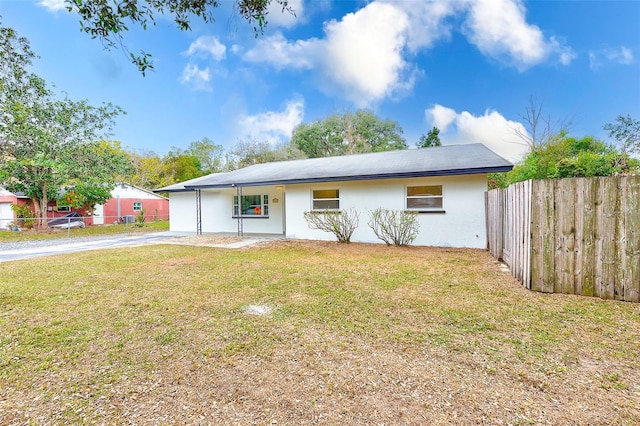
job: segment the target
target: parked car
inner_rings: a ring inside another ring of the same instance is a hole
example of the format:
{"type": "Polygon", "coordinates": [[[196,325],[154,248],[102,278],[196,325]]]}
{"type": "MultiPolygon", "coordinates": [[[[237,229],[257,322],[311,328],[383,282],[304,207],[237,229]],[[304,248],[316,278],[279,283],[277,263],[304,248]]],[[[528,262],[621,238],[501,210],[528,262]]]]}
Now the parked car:
{"type": "Polygon", "coordinates": [[[64,216],[58,217],[47,222],[47,226],[51,228],[72,228],[77,227],[84,228],[85,226],[84,218],[76,212],[72,212],[64,216]]]}

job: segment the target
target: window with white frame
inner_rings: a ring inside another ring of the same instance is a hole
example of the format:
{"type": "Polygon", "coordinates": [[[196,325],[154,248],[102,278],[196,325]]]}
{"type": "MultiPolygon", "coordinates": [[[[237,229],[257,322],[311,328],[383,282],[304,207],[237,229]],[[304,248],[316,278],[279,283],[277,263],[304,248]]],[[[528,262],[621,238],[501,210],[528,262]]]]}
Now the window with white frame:
{"type": "Polygon", "coordinates": [[[337,210],[340,208],[339,195],[339,189],[325,189],[321,190],[312,190],[312,210],[337,210]]]}
{"type": "Polygon", "coordinates": [[[133,205],[133,210],[136,211],[142,211],[142,202],[134,202],[133,205]]]}
{"type": "Polygon", "coordinates": [[[406,206],[408,210],[423,211],[427,212],[430,211],[443,211],[443,190],[442,185],[425,185],[423,186],[411,186],[407,187],[406,206]]]}
{"type": "Polygon", "coordinates": [[[239,198],[237,195],[233,197],[233,217],[269,217],[269,197],[266,195],[243,195],[239,198]]]}

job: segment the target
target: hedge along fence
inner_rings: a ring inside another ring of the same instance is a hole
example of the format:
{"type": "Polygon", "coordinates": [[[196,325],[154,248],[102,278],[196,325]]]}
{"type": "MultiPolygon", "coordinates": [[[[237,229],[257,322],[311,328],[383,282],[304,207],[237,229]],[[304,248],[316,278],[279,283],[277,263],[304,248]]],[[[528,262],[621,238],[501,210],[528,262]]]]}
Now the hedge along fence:
{"type": "Polygon", "coordinates": [[[573,294],[636,302],[640,302],[640,176],[627,177],[579,178],[531,181],[515,184],[504,190],[492,190],[487,193],[487,225],[489,250],[496,258],[503,259],[524,286],[534,291],[573,294]]]}

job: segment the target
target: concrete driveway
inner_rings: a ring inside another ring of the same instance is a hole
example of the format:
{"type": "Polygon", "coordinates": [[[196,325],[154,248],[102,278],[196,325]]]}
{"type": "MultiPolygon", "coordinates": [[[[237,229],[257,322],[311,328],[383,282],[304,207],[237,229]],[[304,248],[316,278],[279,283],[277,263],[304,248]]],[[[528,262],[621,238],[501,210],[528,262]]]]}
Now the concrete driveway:
{"type": "Polygon", "coordinates": [[[0,262],[33,258],[61,254],[67,254],[91,250],[104,249],[151,244],[156,244],[171,238],[176,237],[167,232],[159,232],[133,236],[119,235],[114,235],[107,238],[91,239],[87,241],[78,241],[74,239],[68,241],[64,239],[56,240],[57,244],[52,244],[50,239],[47,245],[39,245],[32,242],[19,243],[9,245],[13,248],[6,249],[0,243],[0,262]]]}
{"type": "Polygon", "coordinates": [[[203,245],[213,247],[240,248],[252,245],[263,241],[284,238],[280,236],[257,235],[245,237],[237,241],[219,243],[206,241],[206,236],[194,237],[198,239],[205,239],[198,242],[193,240],[193,234],[186,234],[171,232],[159,232],[132,236],[126,235],[114,235],[106,237],[50,240],[0,244],[0,263],[9,261],[34,258],[53,255],[77,253],[83,251],[114,248],[166,243],[172,244],[203,245]]]}

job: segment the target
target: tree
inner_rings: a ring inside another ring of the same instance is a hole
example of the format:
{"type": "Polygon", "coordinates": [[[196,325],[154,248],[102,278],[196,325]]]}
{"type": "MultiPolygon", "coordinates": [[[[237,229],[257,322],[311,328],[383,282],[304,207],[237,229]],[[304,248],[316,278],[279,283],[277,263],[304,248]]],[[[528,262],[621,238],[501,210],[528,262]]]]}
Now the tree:
{"type": "Polygon", "coordinates": [[[640,164],[637,160],[631,158],[625,153],[620,153],[614,148],[592,137],[584,137],[579,139],[562,135],[559,139],[548,143],[527,155],[521,164],[518,164],[508,175],[508,183],[512,183],[532,179],[542,179],[553,178],[606,176],[631,174],[637,172],[640,164]]]}
{"type": "Polygon", "coordinates": [[[134,166],[129,154],[122,149],[120,142],[103,140],[93,143],[89,143],[81,148],[84,152],[80,153],[88,164],[92,164],[91,173],[70,179],[64,186],[63,191],[58,199],[58,204],[79,208],[85,208],[91,215],[98,204],[105,204],[111,197],[111,193],[117,183],[123,181],[124,177],[133,173],[134,166]]]}
{"type": "Polygon", "coordinates": [[[640,153],[640,121],[632,119],[630,115],[625,116],[619,115],[616,119],[616,123],[607,123],[603,128],[609,132],[609,136],[615,139],[620,146],[623,152],[636,152],[640,153]]]}
{"type": "MultiPolygon", "coordinates": [[[[98,38],[108,50],[118,46],[128,53],[133,64],[135,64],[143,75],[149,69],[154,69],[150,54],[142,51],[138,55],[128,52],[123,41],[123,35],[131,25],[137,25],[145,29],[156,24],[156,16],[160,16],[164,19],[172,19],[181,31],[191,30],[191,21],[199,17],[204,23],[211,23],[215,21],[214,10],[220,6],[220,0],[148,0],[144,1],[130,0],[65,0],[68,11],[77,13],[80,17],[81,30],[88,34],[93,38],[98,38]]],[[[256,35],[261,34],[266,26],[270,3],[275,2],[282,7],[282,12],[295,13],[288,4],[288,0],[235,0],[234,5],[237,13],[251,25],[256,35]]]]}
{"type": "Polygon", "coordinates": [[[296,127],[293,132],[291,143],[311,158],[345,155],[359,153],[387,151],[407,148],[406,142],[402,137],[402,130],[397,122],[390,120],[382,120],[368,110],[357,110],[355,114],[347,113],[340,115],[333,115],[309,124],[301,124],[296,127]]]}
{"type": "Polygon", "coordinates": [[[67,98],[57,99],[42,79],[25,69],[35,56],[25,38],[19,38],[13,29],[0,27],[0,56],[2,60],[0,67],[0,146],[0,175],[6,188],[13,192],[22,191],[32,200],[37,217],[44,218],[49,200],[55,198],[62,187],[78,179],[88,179],[92,177],[109,181],[120,170],[118,165],[111,163],[112,157],[100,158],[98,141],[108,135],[114,122],[115,117],[124,112],[118,107],[108,104],[97,107],[91,106],[86,100],[74,101],[67,98]]]}
{"type": "Polygon", "coordinates": [[[132,172],[121,179],[123,181],[142,188],[153,189],[170,185],[174,183],[173,178],[169,177],[166,173],[163,162],[159,155],[152,151],[147,151],[140,153],[129,152],[128,154],[134,166],[132,172]]]}
{"type": "Polygon", "coordinates": [[[191,142],[188,147],[185,153],[196,157],[199,161],[201,170],[206,174],[224,171],[225,167],[225,158],[224,156],[225,152],[223,146],[214,144],[212,141],[205,137],[202,140],[191,142]]]}
{"type": "Polygon", "coordinates": [[[227,167],[230,171],[232,169],[246,167],[251,165],[277,161],[282,161],[296,159],[305,158],[304,153],[299,150],[292,143],[273,146],[269,141],[247,140],[245,141],[240,141],[235,145],[227,159],[227,167]]]}
{"type": "Polygon", "coordinates": [[[438,135],[439,135],[440,131],[435,125],[428,133],[426,137],[423,133],[420,137],[416,145],[420,148],[437,147],[442,145],[438,135]]]}
{"type": "Polygon", "coordinates": [[[571,121],[560,121],[562,122],[553,121],[549,115],[543,115],[544,109],[544,102],[539,102],[532,95],[529,100],[529,104],[525,109],[525,114],[521,116],[526,128],[524,131],[519,127],[514,127],[513,130],[517,137],[519,137],[528,148],[529,152],[535,151],[546,143],[551,142],[560,135],[567,132],[571,125],[571,121]]]}
{"type": "Polygon", "coordinates": [[[173,147],[173,149],[167,153],[163,159],[163,164],[164,174],[167,180],[171,180],[171,183],[181,182],[199,177],[205,175],[205,174],[201,168],[200,160],[195,156],[183,151],[179,148],[173,147]]]}

